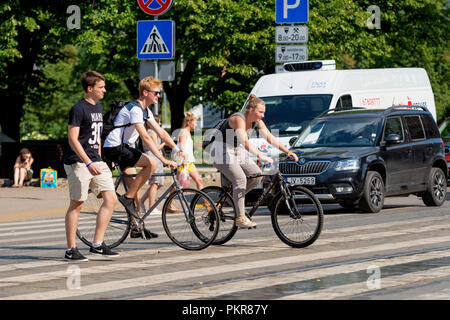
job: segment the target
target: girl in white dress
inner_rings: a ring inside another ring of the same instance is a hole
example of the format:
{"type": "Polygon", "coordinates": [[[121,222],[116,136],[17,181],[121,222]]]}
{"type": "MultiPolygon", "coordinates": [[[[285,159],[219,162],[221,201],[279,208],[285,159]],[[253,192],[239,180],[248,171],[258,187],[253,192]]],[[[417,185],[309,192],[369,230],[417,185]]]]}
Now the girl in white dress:
{"type": "Polygon", "coordinates": [[[194,130],[197,123],[197,118],[189,111],[183,121],[182,127],[178,139],[178,147],[182,149],[184,158],[182,165],[178,167],[177,172],[178,179],[182,171],[188,172],[190,178],[192,178],[195,183],[198,190],[201,190],[203,187],[203,181],[195,166],[195,160],[193,152],[193,142],[192,137],[190,132],[194,130]]]}

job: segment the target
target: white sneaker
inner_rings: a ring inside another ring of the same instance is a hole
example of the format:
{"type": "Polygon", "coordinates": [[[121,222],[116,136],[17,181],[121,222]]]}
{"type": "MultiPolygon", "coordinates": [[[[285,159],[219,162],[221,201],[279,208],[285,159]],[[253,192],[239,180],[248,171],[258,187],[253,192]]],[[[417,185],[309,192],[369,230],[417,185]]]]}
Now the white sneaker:
{"type": "Polygon", "coordinates": [[[156,208],[154,208],[151,213],[151,215],[161,215],[162,213],[160,209],[156,208]]]}
{"type": "Polygon", "coordinates": [[[243,228],[249,229],[256,228],[257,224],[252,221],[245,216],[238,216],[236,219],[236,225],[241,229],[245,229],[243,228]]]}

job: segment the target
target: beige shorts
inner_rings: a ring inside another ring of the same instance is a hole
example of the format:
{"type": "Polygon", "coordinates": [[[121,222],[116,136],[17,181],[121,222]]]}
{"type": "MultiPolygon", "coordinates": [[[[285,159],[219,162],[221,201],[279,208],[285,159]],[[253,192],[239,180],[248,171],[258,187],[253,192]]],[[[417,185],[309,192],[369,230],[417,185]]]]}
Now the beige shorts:
{"type": "Polygon", "coordinates": [[[63,165],[66,172],[69,188],[70,199],[76,201],[83,201],[87,200],[89,188],[96,195],[103,191],[115,190],[111,172],[108,166],[103,162],[95,162],[102,172],[100,175],[93,176],[89,171],[89,170],[84,163],[75,163],[71,165],[63,165]]]}

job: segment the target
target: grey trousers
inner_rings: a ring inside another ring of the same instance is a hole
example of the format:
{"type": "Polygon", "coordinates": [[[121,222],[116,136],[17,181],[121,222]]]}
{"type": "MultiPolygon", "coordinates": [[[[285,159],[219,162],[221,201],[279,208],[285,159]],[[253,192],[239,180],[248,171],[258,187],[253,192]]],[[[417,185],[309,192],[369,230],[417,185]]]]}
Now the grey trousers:
{"type": "Polygon", "coordinates": [[[232,194],[236,207],[238,216],[245,216],[245,194],[257,186],[262,181],[263,177],[247,179],[247,176],[261,173],[260,169],[255,162],[251,159],[245,149],[241,147],[234,148],[222,142],[215,142],[212,150],[211,157],[213,162],[213,166],[219,170],[232,184],[232,194]]]}

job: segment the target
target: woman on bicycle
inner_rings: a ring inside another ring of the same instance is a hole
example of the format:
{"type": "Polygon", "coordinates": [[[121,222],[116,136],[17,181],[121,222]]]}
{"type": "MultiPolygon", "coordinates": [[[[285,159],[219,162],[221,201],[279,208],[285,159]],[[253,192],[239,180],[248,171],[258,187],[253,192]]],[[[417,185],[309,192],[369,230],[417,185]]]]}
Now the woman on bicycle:
{"type": "Polygon", "coordinates": [[[272,164],[273,160],[260,152],[249,142],[248,135],[253,130],[258,130],[261,136],[265,138],[268,143],[290,156],[297,162],[299,158],[295,153],[291,152],[272,135],[262,120],[265,112],[265,102],[251,93],[247,104],[243,111],[235,113],[229,117],[219,130],[222,134],[222,139],[215,138],[211,151],[211,158],[213,162],[213,166],[219,170],[228,180],[232,182],[233,198],[236,205],[237,212],[236,225],[240,228],[251,228],[256,227],[255,223],[245,216],[245,194],[257,186],[262,179],[262,177],[247,179],[247,176],[260,174],[261,171],[257,164],[249,157],[246,151],[251,153],[261,160],[272,164]]]}

